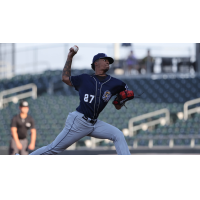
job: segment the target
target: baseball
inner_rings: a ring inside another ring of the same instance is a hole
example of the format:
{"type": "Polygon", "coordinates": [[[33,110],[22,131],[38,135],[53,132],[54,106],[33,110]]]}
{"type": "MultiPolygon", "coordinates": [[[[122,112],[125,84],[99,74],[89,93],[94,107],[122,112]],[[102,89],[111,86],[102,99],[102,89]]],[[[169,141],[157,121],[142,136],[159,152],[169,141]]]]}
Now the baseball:
{"type": "Polygon", "coordinates": [[[73,48],[75,52],[78,52],[79,49],[78,46],[75,45],[71,48],[73,48]]]}

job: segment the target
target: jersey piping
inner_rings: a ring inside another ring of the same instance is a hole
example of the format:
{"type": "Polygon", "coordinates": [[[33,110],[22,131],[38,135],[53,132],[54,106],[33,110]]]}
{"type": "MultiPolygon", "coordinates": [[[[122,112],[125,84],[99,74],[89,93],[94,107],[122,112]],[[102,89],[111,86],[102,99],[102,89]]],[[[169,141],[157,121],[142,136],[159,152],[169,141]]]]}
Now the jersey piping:
{"type": "Polygon", "coordinates": [[[99,99],[99,103],[98,107],[97,112],[98,113],[100,103],[101,93],[102,86],[109,81],[110,81],[111,77],[110,75],[110,77],[107,81],[102,84],[101,83],[100,94],[99,99]]]}
{"type": "Polygon", "coordinates": [[[95,117],[95,108],[96,102],[97,90],[97,82],[95,78],[93,77],[96,83],[96,87],[95,100],[94,109],[94,113],[93,120],[95,117]]]}

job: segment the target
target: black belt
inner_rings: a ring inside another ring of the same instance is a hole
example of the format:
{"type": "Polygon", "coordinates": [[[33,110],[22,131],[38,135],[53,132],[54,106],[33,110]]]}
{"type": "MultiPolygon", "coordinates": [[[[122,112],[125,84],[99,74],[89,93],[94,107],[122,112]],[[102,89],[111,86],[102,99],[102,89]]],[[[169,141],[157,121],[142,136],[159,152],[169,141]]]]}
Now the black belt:
{"type": "Polygon", "coordinates": [[[97,119],[91,119],[84,115],[82,118],[88,122],[94,125],[97,121],[97,119]]]}

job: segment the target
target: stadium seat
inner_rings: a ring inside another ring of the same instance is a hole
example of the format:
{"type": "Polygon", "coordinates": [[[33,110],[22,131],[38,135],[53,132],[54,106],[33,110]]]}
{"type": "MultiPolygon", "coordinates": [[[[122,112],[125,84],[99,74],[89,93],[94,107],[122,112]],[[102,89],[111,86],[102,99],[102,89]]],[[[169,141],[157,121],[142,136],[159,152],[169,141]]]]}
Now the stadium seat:
{"type": "MultiPolygon", "coordinates": [[[[173,120],[173,124],[166,126],[157,126],[155,130],[139,131],[138,136],[149,136],[160,135],[166,136],[173,135],[177,136],[182,135],[200,135],[200,128],[199,124],[200,116],[199,114],[195,114],[186,122],[177,119],[176,114],[183,111],[183,105],[186,101],[200,97],[200,80],[199,76],[194,78],[160,79],[153,80],[149,78],[131,79],[122,79],[137,96],[143,92],[144,92],[141,99],[134,99],[131,101],[126,103],[127,109],[124,107],[119,111],[116,110],[110,101],[104,111],[100,114],[99,119],[111,124],[122,130],[124,128],[128,128],[128,120],[133,117],[164,108],[169,108],[171,115],[175,116],[173,120]]],[[[29,74],[16,76],[9,80],[5,79],[0,81],[0,91],[29,83],[35,83],[38,87],[38,97],[35,101],[31,98],[27,98],[30,105],[30,115],[32,115],[35,120],[38,131],[38,135],[43,141],[37,140],[38,146],[42,146],[53,139],[62,129],[64,127],[65,121],[69,113],[75,110],[79,102],[78,92],[72,87],[65,86],[57,89],[53,95],[47,94],[50,80],[56,83],[61,82],[60,78],[62,71],[60,70],[47,70],[43,74],[31,75],[29,74]],[[47,139],[45,135],[49,135],[47,139]]],[[[0,137],[1,135],[0,145],[8,144],[10,136],[10,121],[13,116],[18,113],[18,104],[9,103],[7,107],[1,110],[0,121],[0,137]]],[[[81,73],[93,74],[93,70],[72,70],[72,75],[78,75],[81,73]]],[[[186,145],[190,144],[190,141],[186,140],[178,140],[174,143],[177,145],[186,145]]],[[[163,141],[161,139],[155,142],[156,145],[163,145],[168,143],[169,141],[163,141]]],[[[148,141],[141,140],[139,143],[140,146],[148,146],[148,141]]],[[[126,138],[130,145],[133,145],[134,138],[126,138]]],[[[163,66],[172,63],[163,60],[163,66]]],[[[195,144],[200,144],[199,140],[195,140],[195,144]]],[[[102,142],[100,145],[108,145],[102,142]]]]}

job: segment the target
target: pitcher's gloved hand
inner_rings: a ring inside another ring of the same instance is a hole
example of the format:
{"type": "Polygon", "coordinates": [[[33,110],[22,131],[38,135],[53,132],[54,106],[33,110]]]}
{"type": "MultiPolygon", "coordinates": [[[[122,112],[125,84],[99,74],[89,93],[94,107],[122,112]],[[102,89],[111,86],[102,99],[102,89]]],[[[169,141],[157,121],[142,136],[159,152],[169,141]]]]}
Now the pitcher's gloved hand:
{"type": "Polygon", "coordinates": [[[125,105],[126,102],[134,98],[134,92],[131,90],[127,90],[120,92],[117,96],[112,103],[115,105],[121,105],[121,106],[125,105]]]}

